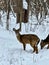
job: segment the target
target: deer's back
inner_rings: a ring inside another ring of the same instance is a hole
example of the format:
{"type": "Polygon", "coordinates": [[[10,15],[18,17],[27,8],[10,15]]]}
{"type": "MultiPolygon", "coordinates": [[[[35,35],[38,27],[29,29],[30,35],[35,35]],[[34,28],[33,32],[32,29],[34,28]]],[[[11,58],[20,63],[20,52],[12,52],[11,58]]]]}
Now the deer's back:
{"type": "Polygon", "coordinates": [[[30,34],[26,34],[28,35],[21,35],[20,38],[22,43],[25,43],[36,42],[39,40],[38,36],[30,34]]]}
{"type": "Polygon", "coordinates": [[[24,38],[31,39],[29,38],[36,40],[38,40],[39,39],[37,35],[29,34],[25,34],[27,35],[21,35],[22,38],[24,38]]]}

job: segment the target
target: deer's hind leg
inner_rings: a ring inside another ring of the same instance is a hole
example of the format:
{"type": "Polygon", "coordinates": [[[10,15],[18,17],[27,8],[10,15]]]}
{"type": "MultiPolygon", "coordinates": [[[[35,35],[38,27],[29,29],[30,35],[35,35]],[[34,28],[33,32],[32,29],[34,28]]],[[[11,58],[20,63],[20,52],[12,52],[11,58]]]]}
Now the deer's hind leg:
{"type": "Polygon", "coordinates": [[[38,48],[36,42],[37,41],[32,41],[30,45],[32,46],[34,50],[32,51],[38,53],[38,48]]]}
{"type": "Polygon", "coordinates": [[[34,49],[33,53],[34,52],[38,53],[38,47],[36,45],[33,47],[34,49]]]}
{"type": "Polygon", "coordinates": [[[37,54],[38,52],[38,47],[36,45],[35,50],[37,54]]]}

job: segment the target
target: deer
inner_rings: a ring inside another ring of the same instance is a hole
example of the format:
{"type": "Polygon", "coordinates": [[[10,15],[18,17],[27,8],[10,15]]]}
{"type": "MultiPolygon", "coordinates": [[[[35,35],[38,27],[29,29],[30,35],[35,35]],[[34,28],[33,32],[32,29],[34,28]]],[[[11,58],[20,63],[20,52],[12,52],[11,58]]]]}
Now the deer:
{"type": "Polygon", "coordinates": [[[49,35],[45,38],[47,39],[41,40],[40,47],[41,45],[41,49],[43,49],[46,44],[47,46],[48,44],[47,49],[49,49],[49,35]]]}
{"type": "Polygon", "coordinates": [[[17,38],[23,45],[24,51],[26,48],[26,44],[30,44],[31,46],[31,48],[32,46],[34,50],[32,51],[38,53],[38,46],[37,46],[40,40],[38,36],[34,34],[22,34],[24,35],[20,34],[19,30],[20,32],[19,28],[17,31],[14,27],[13,30],[15,33],[17,38]]]}

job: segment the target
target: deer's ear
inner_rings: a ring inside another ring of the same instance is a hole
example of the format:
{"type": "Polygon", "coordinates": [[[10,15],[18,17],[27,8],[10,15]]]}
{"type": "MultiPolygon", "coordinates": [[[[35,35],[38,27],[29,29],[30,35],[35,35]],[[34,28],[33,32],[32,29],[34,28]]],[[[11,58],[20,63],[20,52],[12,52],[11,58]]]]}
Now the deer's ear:
{"type": "Polygon", "coordinates": [[[15,29],[16,28],[13,28],[13,32],[15,29]]]}
{"type": "Polygon", "coordinates": [[[20,31],[20,29],[17,30],[20,31]]]}
{"type": "Polygon", "coordinates": [[[14,31],[17,29],[13,28],[13,32],[14,31]]]}
{"type": "Polygon", "coordinates": [[[13,30],[14,32],[14,27],[13,30]]]}

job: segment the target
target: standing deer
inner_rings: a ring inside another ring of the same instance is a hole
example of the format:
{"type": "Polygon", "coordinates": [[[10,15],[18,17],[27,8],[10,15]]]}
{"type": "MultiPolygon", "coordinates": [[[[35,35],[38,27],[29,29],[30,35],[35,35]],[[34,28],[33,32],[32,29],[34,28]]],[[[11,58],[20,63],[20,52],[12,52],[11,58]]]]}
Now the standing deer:
{"type": "Polygon", "coordinates": [[[49,34],[46,39],[42,40],[40,44],[41,48],[42,50],[44,46],[47,45],[48,45],[47,50],[49,47],[49,34]]]}
{"type": "Polygon", "coordinates": [[[26,45],[27,43],[31,45],[33,47],[34,51],[32,51],[38,53],[38,47],[37,46],[40,40],[41,39],[37,38],[39,37],[33,34],[29,34],[21,35],[19,32],[19,28],[17,31],[14,27],[13,30],[15,33],[17,38],[23,45],[24,51],[26,47],[26,45]]]}

